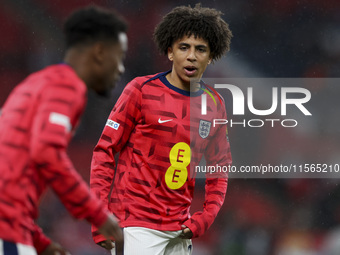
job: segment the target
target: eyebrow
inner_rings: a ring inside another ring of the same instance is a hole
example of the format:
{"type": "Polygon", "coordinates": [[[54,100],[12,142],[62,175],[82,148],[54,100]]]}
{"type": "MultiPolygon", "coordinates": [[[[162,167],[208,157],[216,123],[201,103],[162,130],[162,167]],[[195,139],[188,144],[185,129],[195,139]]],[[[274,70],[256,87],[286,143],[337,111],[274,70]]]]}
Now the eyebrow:
{"type": "MultiPolygon", "coordinates": [[[[197,48],[208,48],[208,46],[203,44],[199,44],[194,46],[197,48]]],[[[180,46],[190,46],[190,44],[184,42],[180,42],[179,45],[180,46]]]]}

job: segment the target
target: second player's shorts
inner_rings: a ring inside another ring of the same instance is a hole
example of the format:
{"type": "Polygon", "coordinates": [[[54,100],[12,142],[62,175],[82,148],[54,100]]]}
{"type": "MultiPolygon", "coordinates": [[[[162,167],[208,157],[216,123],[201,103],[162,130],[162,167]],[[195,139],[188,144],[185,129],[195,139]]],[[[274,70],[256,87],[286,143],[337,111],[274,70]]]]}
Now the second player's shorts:
{"type": "MultiPolygon", "coordinates": [[[[186,255],[192,255],[192,241],[189,239],[182,239],[178,237],[183,231],[162,231],[156,230],[140,227],[127,227],[123,229],[124,235],[124,255],[186,255]]],[[[115,255],[114,250],[110,254],[115,255]]]]}

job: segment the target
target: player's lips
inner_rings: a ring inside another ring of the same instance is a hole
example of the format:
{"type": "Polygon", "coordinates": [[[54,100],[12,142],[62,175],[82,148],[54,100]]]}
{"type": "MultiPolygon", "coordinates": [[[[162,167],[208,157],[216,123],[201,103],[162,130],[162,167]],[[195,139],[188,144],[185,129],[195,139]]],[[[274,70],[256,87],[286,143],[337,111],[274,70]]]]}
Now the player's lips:
{"type": "Polygon", "coordinates": [[[196,73],[197,72],[197,68],[194,66],[185,66],[184,69],[186,75],[189,76],[194,76],[196,73]]]}

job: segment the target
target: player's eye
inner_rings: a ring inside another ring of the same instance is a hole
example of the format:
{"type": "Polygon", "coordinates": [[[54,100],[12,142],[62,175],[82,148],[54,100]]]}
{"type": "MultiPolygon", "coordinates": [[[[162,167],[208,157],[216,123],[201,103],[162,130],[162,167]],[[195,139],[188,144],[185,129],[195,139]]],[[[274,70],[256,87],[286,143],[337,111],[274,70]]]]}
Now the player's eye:
{"type": "Polygon", "coordinates": [[[203,53],[207,51],[206,48],[198,48],[198,52],[203,53]]]}

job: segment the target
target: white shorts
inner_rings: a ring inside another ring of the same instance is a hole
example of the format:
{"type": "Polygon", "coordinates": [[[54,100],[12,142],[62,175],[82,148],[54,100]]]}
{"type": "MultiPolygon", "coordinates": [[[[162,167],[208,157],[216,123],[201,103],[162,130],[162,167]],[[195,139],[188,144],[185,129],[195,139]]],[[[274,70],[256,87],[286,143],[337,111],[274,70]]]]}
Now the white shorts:
{"type": "Polygon", "coordinates": [[[31,246],[18,243],[14,243],[2,240],[1,238],[0,241],[0,255],[37,255],[35,248],[31,246]]]}
{"type": "MultiPolygon", "coordinates": [[[[186,255],[192,255],[192,241],[189,239],[182,239],[178,237],[182,231],[162,231],[156,230],[140,227],[127,227],[123,229],[124,237],[124,255],[186,255]]],[[[113,249],[110,254],[114,255],[116,254],[113,249]]]]}

